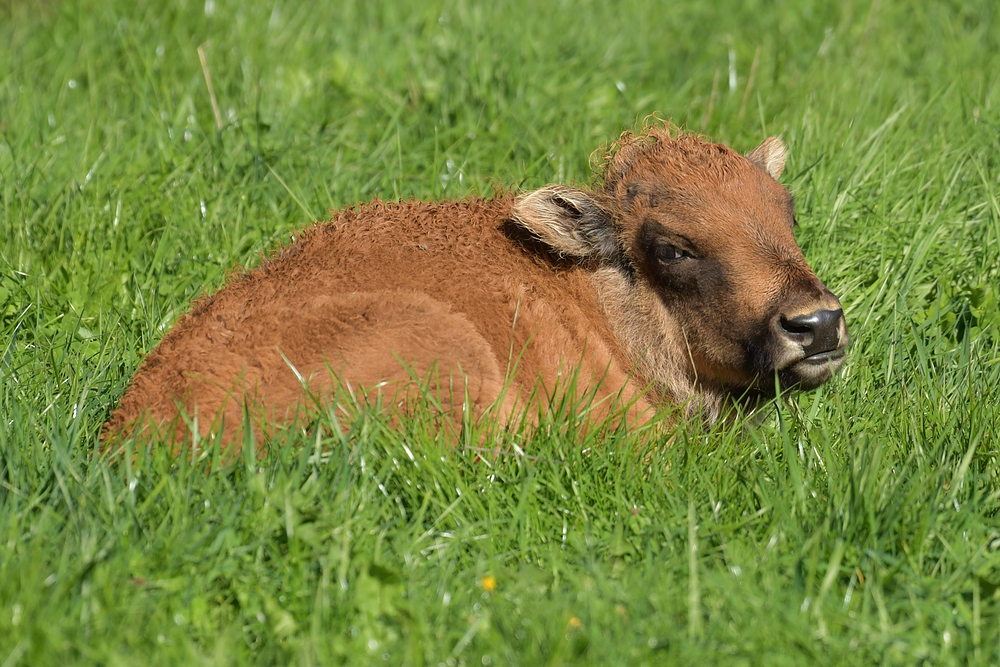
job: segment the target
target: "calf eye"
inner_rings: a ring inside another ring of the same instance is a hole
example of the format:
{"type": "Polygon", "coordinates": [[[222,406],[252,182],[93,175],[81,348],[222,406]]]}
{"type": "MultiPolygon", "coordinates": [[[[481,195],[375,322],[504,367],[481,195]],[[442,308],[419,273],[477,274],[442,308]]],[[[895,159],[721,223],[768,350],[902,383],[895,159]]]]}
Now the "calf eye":
{"type": "Polygon", "coordinates": [[[658,244],[655,251],[656,259],[661,262],[672,262],[691,257],[692,256],[676,246],[665,244],[658,244]]]}

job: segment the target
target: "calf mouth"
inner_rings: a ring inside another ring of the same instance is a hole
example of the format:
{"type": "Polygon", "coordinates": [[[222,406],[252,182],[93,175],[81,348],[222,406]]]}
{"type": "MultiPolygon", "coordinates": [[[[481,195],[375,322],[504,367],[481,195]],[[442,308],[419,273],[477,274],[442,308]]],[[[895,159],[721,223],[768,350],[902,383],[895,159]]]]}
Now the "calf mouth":
{"type": "Polygon", "coordinates": [[[841,347],[836,349],[821,352],[802,358],[778,371],[780,385],[783,390],[793,390],[808,391],[816,388],[828,381],[841,366],[846,356],[846,347],[841,347]]]}

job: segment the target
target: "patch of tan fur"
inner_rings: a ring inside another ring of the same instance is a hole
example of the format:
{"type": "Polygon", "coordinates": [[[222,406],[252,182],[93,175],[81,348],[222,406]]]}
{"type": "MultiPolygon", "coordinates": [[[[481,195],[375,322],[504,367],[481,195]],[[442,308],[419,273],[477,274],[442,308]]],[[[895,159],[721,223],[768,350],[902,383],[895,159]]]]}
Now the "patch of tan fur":
{"type": "Polygon", "coordinates": [[[699,414],[711,422],[718,420],[725,398],[723,391],[699,384],[695,368],[685,341],[684,330],[651,290],[636,290],[619,271],[604,267],[595,272],[593,279],[600,303],[617,338],[627,354],[640,382],[647,381],[652,392],[650,399],[655,404],[672,404],[681,406],[687,416],[699,414]]]}
{"type": "Polygon", "coordinates": [[[746,167],[745,157],[728,146],[707,141],[701,135],[685,132],[671,123],[654,119],[638,134],[628,131],[623,132],[594,162],[597,173],[597,184],[601,186],[606,194],[621,197],[628,180],[636,173],[654,175],[658,173],[669,173],[676,177],[689,179],[693,182],[699,181],[718,182],[746,167]]]}

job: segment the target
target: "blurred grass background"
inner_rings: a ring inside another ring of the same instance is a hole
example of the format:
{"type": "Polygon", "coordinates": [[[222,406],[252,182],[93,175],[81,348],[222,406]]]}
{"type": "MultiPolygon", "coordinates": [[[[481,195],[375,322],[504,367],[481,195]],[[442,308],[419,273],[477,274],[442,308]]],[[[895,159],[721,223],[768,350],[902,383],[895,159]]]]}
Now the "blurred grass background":
{"type": "Polygon", "coordinates": [[[0,665],[144,664],[995,664],[1000,658],[1000,486],[997,474],[1000,320],[1000,8],[993,2],[543,2],[166,2],[0,1],[0,646],[0,665]],[[141,359],[197,295],[216,289],[234,266],[249,265],[328,210],[375,197],[436,199],[590,180],[589,155],[654,112],[746,152],[770,134],[781,134],[792,153],[783,181],[797,196],[800,241],[816,273],[843,301],[854,341],[842,374],[819,391],[774,405],[757,425],[678,426],[672,447],[643,432],[579,435],[564,417],[530,439],[505,435],[529,454],[482,462],[471,445],[449,450],[420,416],[396,430],[365,412],[342,437],[330,414],[305,429],[280,433],[262,461],[193,466],[159,452],[119,465],[96,456],[98,430],[141,359]],[[219,107],[219,130],[197,51],[202,45],[219,107]]]}

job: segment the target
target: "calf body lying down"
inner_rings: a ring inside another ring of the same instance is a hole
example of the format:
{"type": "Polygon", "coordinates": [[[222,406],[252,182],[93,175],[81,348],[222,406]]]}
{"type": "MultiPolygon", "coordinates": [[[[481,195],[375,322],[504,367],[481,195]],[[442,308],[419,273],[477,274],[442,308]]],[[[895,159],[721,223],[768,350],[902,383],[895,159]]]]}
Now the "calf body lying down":
{"type": "Polygon", "coordinates": [[[240,433],[246,404],[259,423],[279,424],[301,414],[315,397],[329,396],[337,383],[370,400],[376,392],[386,405],[403,405],[420,377],[453,413],[496,409],[501,419],[518,413],[530,396],[544,397],[575,371],[575,391],[590,392],[598,404],[628,404],[637,416],[669,403],[717,417],[728,401],[755,402],[781,388],[812,389],[826,381],[841,364],[848,338],[840,303],[809,268],[793,235],[794,215],[791,194],[778,183],[786,152],[779,139],[769,138],[748,155],[663,127],[653,127],[637,135],[625,133],[608,152],[594,190],[551,185],[522,195],[435,203],[371,203],[347,209],[328,222],[315,225],[261,267],[238,275],[219,291],[196,302],[147,357],[104,429],[105,441],[152,427],[175,439],[185,437],[195,414],[201,437],[220,429],[227,442],[240,433]]]}

